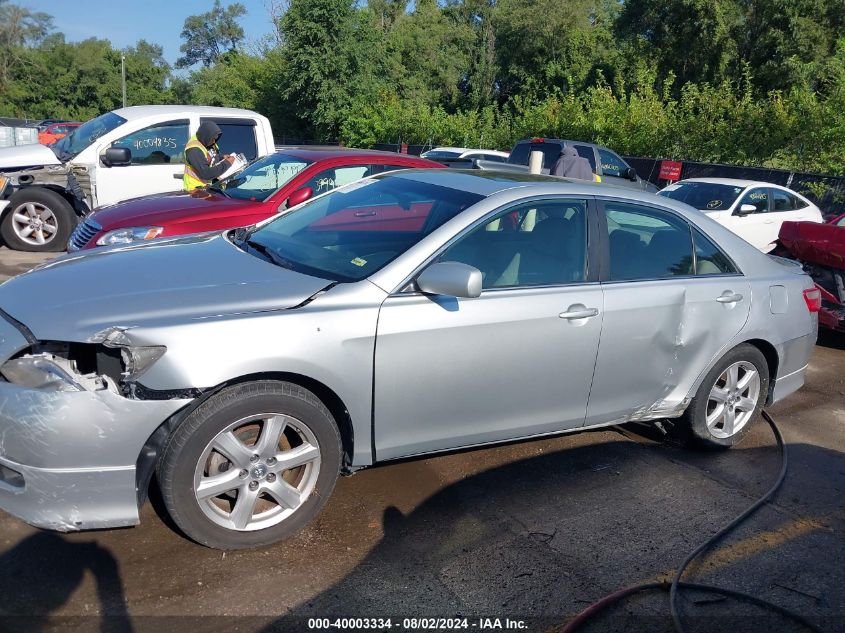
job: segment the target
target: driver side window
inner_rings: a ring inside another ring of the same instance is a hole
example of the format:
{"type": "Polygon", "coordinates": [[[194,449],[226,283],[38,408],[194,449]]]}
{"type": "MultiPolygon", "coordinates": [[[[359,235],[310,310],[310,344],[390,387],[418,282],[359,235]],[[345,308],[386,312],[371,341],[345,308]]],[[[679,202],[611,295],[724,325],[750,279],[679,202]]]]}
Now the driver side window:
{"type": "Polygon", "coordinates": [[[188,120],[178,120],[154,125],[129,134],[111,144],[113,148],[128,148],[131,153],[131,166],[166,164],[183,164],[183,151],[188,140],[188,120]]]}
{"type": "Polygon", "coordinates": [[[555,199],[529,203],[510,208],[462,238],[441,254],[440,261],[452,261],[469,264],[482,272],[483,288],[544,286],[583,282],[586,277],[586,200],[555,199]]]}
{"type": "Polygon", "coordinates": [[[741,209],[742,205],[748,204],[755,207],[754,213],[764,213],[768,212],[769,199],[768,190],[763,188],[757,188],[749,191],[740,201],[736,209],[741,209]]]}
{"type": "Polygon", "coordinates": [[[628,166],[622,159],[611,152],[603,149],[598,149],[602,168],[603,176],[623,177],[624,173],[628,168],[628,166]]]}

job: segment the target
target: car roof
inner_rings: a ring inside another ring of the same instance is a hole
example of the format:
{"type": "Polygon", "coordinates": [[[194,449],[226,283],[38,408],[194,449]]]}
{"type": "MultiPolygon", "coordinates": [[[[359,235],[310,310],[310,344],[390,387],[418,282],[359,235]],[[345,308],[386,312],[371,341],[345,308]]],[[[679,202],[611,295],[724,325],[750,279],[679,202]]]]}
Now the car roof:
{"type": "Polygon", "coordinates": [[[431,151],[448,151],[452,152],[461,153],[468,151],[473,148],[469,148],[446,146],[439,146],[426,151],[426,152],[431,151]]]}
{"type": "Polygon", "coordinates": [[[781,187],[781,186],[770,182],[742,179],[724,178],[714,177],[712,178],[703,177],[699,178],[689,178],[679,181],[679,183],[693,182],[697,182],[713,184],[717,184],[740,187],[759,186],[770,186],[781,187]]]}
{"type": "Polygon", "coordinates": [[[385,151],[338,147],[332,148],[323,147],[316,149],[301,147],[283,147],[277,149],[277,153],[281,153],[310,161],[314,161],[332,158],[357,157],[370,157],[382,160],[412,160],[434,165],[433,161],[428,161],[417,156],[385,151]]]}
{"type": "MultiPolygon", "coordinates": [[[[640,192],[628,187],[622,187],[606,183],[597,183],[590,181],[523,172],[500,171],[496,170],[448,169],[411,169],[388,173],[381,177],[402,178],[468,192],[487,197],[503,191],[518,188],[536,188],[538,192],[547,193],[550,188],[560,193],[568,193],[582,195],[598,195],[604,192],[617,195],[621,192],[633,198],[640,198],[640,192]]],[[[642,194],[653,198],[654,194],[642,192],[642,194]]]]}
{"type": "Polygon", "coordinates": [[[228,108],[209,106],[177,105],[144,105],[140,106],[131,106],[114,110],[114,113],[129,121],[155,115],[169,115],[178,116],[193,113],[208,117],[218,116],[239,117],[247,117],[251,118],[256,116],[256,112],[246,109],[228,108]]]}

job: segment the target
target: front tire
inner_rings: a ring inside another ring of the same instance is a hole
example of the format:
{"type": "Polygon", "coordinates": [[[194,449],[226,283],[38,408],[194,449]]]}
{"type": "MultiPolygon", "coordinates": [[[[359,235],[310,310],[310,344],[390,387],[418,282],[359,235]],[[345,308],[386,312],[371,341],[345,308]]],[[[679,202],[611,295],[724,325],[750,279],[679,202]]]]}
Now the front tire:
{"type": "Polygon", "coordinates": [[[694,444],[706,449],[727,449],[739,443],[759,417],[767,396],[770,378],[767,361],[759,349],[749,344],[742,344],[731,350],[709,371],[680,421],[694,444]]]}
{"type": "Polygon", "coordinates": [[[341,443],[336,423],[322,402],[311,392],[293,383],[261,381],[228,387],[204,402],[177,427],[166,444],[159,467],[159,481],[165,506],[172,519],[189,538],[209,547],[221,549],[240,549],[269,544],[293,535],[311,520],[325,504],[334,487],[341,466],[341,443]]]}
{"type": "Polygon", "coordinates": [[[56,252],[65,250],[72,231],[78,220],[72,206],[60,195],[54,191],[41,187],[28,187],[19,191],[12,196],[0,228],[0,233],[7,247],[14,250],[33,252],[56,252]]]}

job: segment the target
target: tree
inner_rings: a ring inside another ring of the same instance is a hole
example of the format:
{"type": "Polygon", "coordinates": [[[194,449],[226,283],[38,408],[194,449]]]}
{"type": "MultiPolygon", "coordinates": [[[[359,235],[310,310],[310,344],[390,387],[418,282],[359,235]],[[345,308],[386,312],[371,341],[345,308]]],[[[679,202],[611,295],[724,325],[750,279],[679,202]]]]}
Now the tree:
{"type": "Polygon", "coordinates": [[[236,20],[247,13],[245,6],[238,1],[224,8],[219,0],[215,0],[214,5],[209,12],[187,17],[180,36],[186,41],[180,46],[180,51],[185,54],[176,61],[176,68],[188,68],[200,62],[206,68],[212,66],[224,53],[235,51],[244,39],[244,31],[236,20]]]}
{"type": "Polygon", "coordinates": [[[283,35],[285,62],[282,75],[276,83],[281,97],[289,104],[291,113],[298,121],[300,130],[307,135],[327,140],[334,139],[355,98],[365,100],[375,95],[379,81],[377,77],[382,64],[378,54],[383,49],[370,12],[356,9],[354,0],[291,0],[290,7],[281,20],[280,29],[283,35]]]}
{"type": "Polygon", "coordinates": [[[45,13],[32,11],[11,3],[7,0],[0,0],[0,99],[8,88],[11,73],[25,60],[24,46],[33,45],[43,40],[52,29],[52,17],[45,13]]]}
{"type": "Polygon", "coordinates": [[[386,46],[392,62],[389,71],[390,82],[402,98],[411,99],[429,105],[440,104],[449,109],[457,107],[461,96],[460,85],[466,76],[469,64],[469,57],[466,43],[474,37],[470,28],[455,21],[449,14],[442,11],[434,0],[417,0],[413,13],[398,16],[386,38],[386,46]]]}
{"type": "Polygon", "coordinates": [[[123,50],[126,58],[127,100],[128,105],[166,103],[170,101],[170,95],[168,89],[168,84],[171,74],[170,66],[163,57],[163,48],[159,45],[150,43],[142,39],[134,46],[123,50]]]}

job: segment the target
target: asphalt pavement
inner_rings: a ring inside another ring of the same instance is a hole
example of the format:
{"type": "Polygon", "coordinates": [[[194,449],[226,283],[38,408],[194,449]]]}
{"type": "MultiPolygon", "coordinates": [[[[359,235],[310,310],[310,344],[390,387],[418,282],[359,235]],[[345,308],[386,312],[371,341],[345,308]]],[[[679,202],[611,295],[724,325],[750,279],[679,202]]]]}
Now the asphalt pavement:
{"type": "MultiPolygon", "coordinates": [[[[386,630],[465,629],[504,630],[552,631],[602,596],[638,582],[667,580],[686,553],[766,492],[781,466],[770,428],[760,421],[740,446],[727,452],[705,453],[686,450],[641,427],[605,430],[391,464],[342,478],[321,516],[288,542],[257,550],[224,553],[196,545],[182,537],[164,517],[155,496],[141,511],[142,525],[128,529],[70,534],[42,532],[0,512],[0,631],[299,631],[360,626],[386,630]],[[457,618],[451,621],[424,621],[426,617],[457,618]]],[[[686,579],[749,592],[802,614],[825,631],[845,630],[845,337],[823,336],[815,350],[804,389],[770,410],[787,440],[789,475],[778,496],[720,545],[690,567],[686,579]]],[[[803,627],[751,605],[691,591],[680,600],[689,631],[804,631],[803,627]]],[[[627,599],[582,629],[588,631],[672,631],[665,593],[654,592],[627,599]]],[[[0,277],[16,274],[45,258],[11,252],[0,248],[0,277]]]]}

